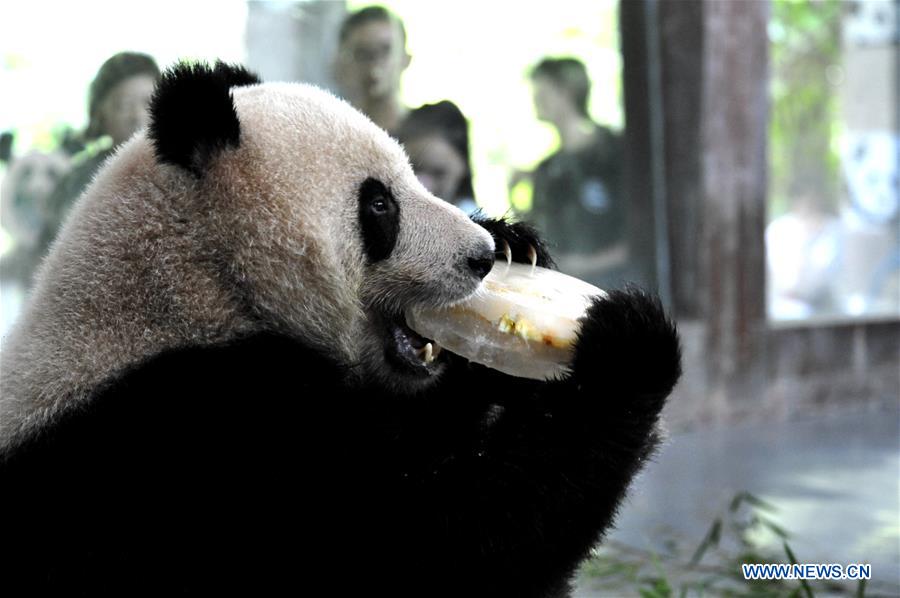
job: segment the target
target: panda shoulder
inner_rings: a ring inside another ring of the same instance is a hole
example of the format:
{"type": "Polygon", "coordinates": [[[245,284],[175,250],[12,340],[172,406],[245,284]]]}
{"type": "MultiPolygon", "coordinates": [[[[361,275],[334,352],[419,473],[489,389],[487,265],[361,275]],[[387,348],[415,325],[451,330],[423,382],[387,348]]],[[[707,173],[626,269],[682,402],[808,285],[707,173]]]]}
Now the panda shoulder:
{"type": "Polygon", "coordinates": [[[150,459],[152,453],[167,450],[188,453],[199,445],[226,446],[230,438],[243,437],[246,442],[255,442],[274,430],[289,431],[291,425],[301,426],[319,411],[319,406],[343,392],[347,373],[345,368],[306,345],[278,335],[258,334],[218,346],[188,347],[166,351],[134,366],[102,384],[78,407],[60,413],[36,434],[31,435],[0,456],[0,467],[6,480],[17,471],[48,471],[72,461],[107,460],[110,449],[129,459],[150,459]]]}

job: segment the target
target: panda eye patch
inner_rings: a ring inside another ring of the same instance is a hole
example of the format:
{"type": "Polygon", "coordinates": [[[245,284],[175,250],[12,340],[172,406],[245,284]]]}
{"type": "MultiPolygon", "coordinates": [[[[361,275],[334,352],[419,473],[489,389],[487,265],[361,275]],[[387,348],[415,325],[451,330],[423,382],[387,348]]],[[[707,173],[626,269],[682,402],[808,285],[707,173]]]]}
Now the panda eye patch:
{"type": "Polygon", "coordinates": [[[395,245],[399,231],[399,207],[390,190],[380,181],[370,177],[361,184],[359,191],[359,218],[362,239],[366,254],[370,262],[377,262],[389,257],[395,245]]]}

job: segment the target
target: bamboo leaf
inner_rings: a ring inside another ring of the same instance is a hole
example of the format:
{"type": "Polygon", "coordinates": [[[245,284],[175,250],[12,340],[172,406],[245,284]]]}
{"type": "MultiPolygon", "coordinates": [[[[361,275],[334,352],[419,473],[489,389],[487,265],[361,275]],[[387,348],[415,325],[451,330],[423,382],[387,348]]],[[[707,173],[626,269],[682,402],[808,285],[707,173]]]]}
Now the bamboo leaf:
{"type": "Polygon", "coordinates": [[[690,567],[698,564],[709,547],[718,545],[720,539],[722,524],[722,519],[717,517],[714,521],[708,532],[694,553],[690,561],[690,567]]]}
{"type": "MultiPolygon", "coordinates": [[[[806,580],[802,579],[798,581],[800,581],[800,585],[804,592],[807,598],[815,598],[811,588],[806,580]]],[[[783,542],[783,546],[785,551],[787,555],[790,560],[791,564],[795,565],[799,564],[793,552],[788,545],[787,542],[783,542]]]]}

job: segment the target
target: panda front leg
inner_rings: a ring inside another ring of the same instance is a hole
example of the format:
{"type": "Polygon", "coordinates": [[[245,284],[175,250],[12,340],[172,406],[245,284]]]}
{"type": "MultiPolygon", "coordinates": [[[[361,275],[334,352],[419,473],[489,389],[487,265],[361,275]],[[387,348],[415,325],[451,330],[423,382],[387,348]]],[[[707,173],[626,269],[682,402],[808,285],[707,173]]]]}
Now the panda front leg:
{"type": "Polygon", "coordinates": [[[451,497],[453,527],[450,531],[457,554],[475,554],[470,566],[482,572],[487,586],[504,595],[544,595],[558,590],[610,524],[630,482],[656,446],[658,416],[680,373],[680,350],[676,330],[657,300],[637,290],[611,291],[607,299],[595,299],[583,320],[570,373],[563,379],[544,382],[516,378],[473,364],[457,364],[442,389],[448,402],[474,396],[499,406],[480,427],[470,445],[447,460],[432,481],[436,496],[451,497]]]}

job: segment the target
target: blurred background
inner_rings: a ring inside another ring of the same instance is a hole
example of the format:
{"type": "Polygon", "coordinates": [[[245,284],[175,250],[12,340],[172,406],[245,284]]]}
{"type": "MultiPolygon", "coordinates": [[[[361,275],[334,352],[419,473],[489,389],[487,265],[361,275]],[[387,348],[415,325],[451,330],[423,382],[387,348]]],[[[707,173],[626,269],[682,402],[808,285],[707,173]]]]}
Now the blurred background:
{"type": "Polygon", "coordinates": [[[146,104],[160,70],[180,59],[241,62],[268,80],[306,81],[325,87],[354,104],[404,144],[419,178],[436,195],[463,208],[533,221],[545,232],[562,270],[609,289],[632,281],[657,292],[680,323],[686,372],[666,411],[670,438],[635,486],[609,539],[582,569],[579,596],[758,595],[900,595],[900,101],[900,4],[895,0],[576,0],[498,2],[392,0],[377,5],[353,1],[246,2],[234,0],[89,2],[8,2],[0,7],[0,167],[2,198],[0,242],[0,333],[5,336],[25,302],[34,274],[71,205],[115,147],[146,123],[146,104]],[[788,562],[795,557],[801,562],[872,563],[874,577],[866,583],[743,582],[740,562],[788,562]]]}

